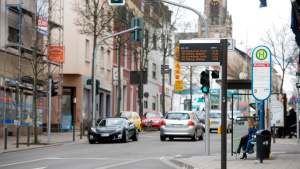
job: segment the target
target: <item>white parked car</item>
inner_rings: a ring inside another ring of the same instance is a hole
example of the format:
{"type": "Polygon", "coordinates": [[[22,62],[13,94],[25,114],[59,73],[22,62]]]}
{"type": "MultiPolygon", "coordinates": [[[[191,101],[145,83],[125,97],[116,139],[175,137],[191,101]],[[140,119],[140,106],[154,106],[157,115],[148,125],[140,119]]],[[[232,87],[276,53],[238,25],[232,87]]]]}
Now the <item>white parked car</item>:
{"type": "MultiPolygon", "coordinates": [[[[210,122],[211,120],[210,133],[211,131],[212,130],[218,130],[218,129],[221,125],[221,111],[217,110],[214,110],[210,112],[210,122]]],[[[232,130],[232,122],[229,115],[227,113],[227,132],[231,132],[232,130]]]]}

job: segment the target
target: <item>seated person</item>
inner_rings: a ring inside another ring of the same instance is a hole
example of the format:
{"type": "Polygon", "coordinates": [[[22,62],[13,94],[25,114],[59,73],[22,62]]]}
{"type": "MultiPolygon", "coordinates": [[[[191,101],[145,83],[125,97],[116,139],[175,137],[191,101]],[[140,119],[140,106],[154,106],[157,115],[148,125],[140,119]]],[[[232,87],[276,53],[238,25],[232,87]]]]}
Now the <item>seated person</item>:
{"type": "MultiPolygon", "coordinates": [[[[250,154],[254,153],[253,147],[254,145],[253,146],[252,142],[256,142],[256,135],[254,135],[256,134],[252,135],[252,139],[248,140],[246,150],[243,152],[246,153],[250,154]]],[[[256,130],[259,129],[260,125],[260,123],[258,122],[256,122],[255,125],[254,124],[256,130]]]]}

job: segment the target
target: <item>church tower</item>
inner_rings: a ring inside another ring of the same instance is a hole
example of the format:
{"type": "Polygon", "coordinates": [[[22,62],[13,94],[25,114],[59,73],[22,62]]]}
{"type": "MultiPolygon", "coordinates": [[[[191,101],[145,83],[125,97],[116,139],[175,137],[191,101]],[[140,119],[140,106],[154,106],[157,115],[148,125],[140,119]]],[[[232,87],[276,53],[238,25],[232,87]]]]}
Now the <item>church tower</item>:
{"type": "MultiPolygon", "coordinates": [[[[208,26],[208,30],[209,38],[227,38],[232,37],[232,19],[227,10],[227,0],[205,0],[204,3],[204,12],[206,20],[208,26]]],[[[200,24],[198,33],[200,38],[205,38],[205,28],[203,23],[201,19],[198,24],[200,24]]]]}

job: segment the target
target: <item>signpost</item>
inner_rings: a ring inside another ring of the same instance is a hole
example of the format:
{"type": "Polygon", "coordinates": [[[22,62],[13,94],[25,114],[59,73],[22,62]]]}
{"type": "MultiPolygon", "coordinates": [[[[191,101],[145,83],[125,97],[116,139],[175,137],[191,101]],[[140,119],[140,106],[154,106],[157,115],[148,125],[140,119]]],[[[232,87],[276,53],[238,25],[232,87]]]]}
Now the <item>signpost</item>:
{"type": "MultiPolygon", "coordinates": [[[[263,101],[269,98],[271,93],[271,52],[268,47],[264,46],[258,46],[253,50],[252,55],[252,94],[254,98],[260,101],[260,129],[263,129],[263,101]]],[[[264,158],[260,158],[260,163],[262,163],[264,158]]]]}

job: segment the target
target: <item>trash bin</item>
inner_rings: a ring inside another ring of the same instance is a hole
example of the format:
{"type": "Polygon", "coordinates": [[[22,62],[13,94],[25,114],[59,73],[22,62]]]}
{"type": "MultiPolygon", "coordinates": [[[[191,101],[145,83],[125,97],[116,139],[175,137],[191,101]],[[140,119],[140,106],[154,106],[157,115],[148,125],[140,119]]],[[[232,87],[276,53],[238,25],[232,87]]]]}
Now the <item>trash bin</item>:
{"type": "Polygon", "coordinates": [[[270,149],[271,145],[271,132],[267,130],[260,130],[256,132],[256,140],[257,158],[269,158],[270,149]]]}

